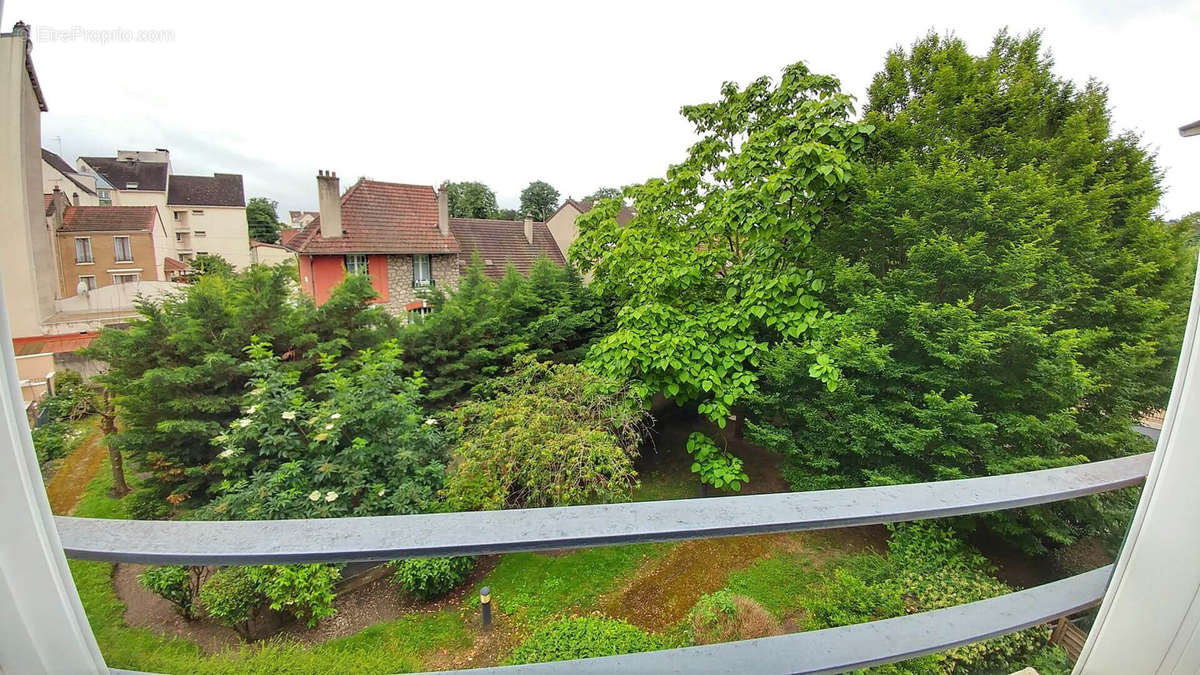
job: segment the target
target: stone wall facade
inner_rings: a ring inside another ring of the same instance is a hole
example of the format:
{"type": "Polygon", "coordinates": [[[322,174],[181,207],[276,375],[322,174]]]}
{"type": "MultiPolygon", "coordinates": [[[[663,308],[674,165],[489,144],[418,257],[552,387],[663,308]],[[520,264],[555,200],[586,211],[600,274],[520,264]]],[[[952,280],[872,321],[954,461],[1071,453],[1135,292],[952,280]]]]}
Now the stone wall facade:
{"type": "MultiPolygon", "coordinates": [[[[420,299],[421,289],[413,288],[413,255],[388,255],[387,262],[388,300],[381,305],[391,314],[403,318],[408,316],[407,304],[420,299]]],[[[432,279],[436,287],[448,293],[458,289],[459,279],[458,254],[453,254],[431,256],[432,279]]]]}

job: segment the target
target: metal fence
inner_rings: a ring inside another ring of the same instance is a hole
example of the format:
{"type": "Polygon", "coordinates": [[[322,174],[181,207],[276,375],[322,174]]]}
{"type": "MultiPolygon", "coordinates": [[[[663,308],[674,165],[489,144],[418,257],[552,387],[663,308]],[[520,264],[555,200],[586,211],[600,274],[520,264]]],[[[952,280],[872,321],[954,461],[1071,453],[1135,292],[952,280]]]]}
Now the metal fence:
{"type": "MultiPolygon", "coordinates": [[[[209,522],[173,521],[124,521],[57,517],[57,528],[68,557],[100,561],[214,565],[367,561],[419,557],[532,551],[823,529],[964,515],[1043,504],[1136,485],[1145,478],[1153,453],[1050,470],[941,482],[853,489],[638,503],[481,512],[306,520],[209,522]]],[[[750,663],[756,673],[830,673],[895,662],[1016,631],[1098,604],[1112,572],[1108,566],[1071,578],[992,599],[914,615],[832,629],[698,647],[576,661],[482,669],[482,673],[611,672],[743,673],[750,663]]]]}

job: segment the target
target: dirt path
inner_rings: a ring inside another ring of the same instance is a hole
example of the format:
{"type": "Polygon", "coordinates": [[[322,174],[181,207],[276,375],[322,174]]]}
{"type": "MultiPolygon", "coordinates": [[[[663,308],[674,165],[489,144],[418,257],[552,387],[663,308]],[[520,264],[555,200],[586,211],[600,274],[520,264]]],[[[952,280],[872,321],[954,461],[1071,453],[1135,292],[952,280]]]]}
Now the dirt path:
{"type": "Polygon", "coordinates": [[[86,436],[64,460],[46,486],[47,493],[52,510],[55,515],[69,515],[75,507],[89,483],[97,474],[107,453],[101,442],[103,436],[94,420],[86,436]]]}
{"type": "Polygon", "coordinates": [[[784,553],[805,553],[810,559],[819,560],[836,554],[880,549],[886,534],[882,527],[840,528],[817,533],[793,533],[685,541],[665,556],[650,561],[622,588],[605,598],[601,605],[604,614],[622,619],[651,631],[661,631],[683,619],[702,595],[716,591],[725,586],[731,572],[744,569],[761,559],[784,553]]]}

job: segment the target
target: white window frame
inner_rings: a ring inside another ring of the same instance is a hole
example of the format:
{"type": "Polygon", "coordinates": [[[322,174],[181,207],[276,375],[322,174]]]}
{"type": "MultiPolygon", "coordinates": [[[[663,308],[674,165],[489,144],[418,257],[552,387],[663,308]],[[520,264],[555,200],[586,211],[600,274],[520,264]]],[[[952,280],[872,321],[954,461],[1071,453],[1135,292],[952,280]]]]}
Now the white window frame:
{"type": "Polygon", "coordinates": [[[347,274],[369,275],[369,257],[365,254],[348,254],[344,256],[344,265],[347,274]]]}
{"type": "Polygon", "coordinates": [[[94,264],[94,255],[91,244],[91,237],[75,237],[75,260],[76,264],[94,264]],[[81,241],[86,253],[86,259],[80,260],[81,246],[81,241]]]}
{"type": "Polygon", "coordinates": [[[130,263],[134,262],[131,237],[126,235],[118,235],[113,237],[114,243],[114,261],[120,263],[130,263]],[[121,249],[120,240],[124,240],[126,251],[129,257],[121,257],[122,250],[121,249]]]}
{"type": "Polygon", "coordinates": [[[130,283],[136,283],[140,282],[140,273],[136,272],[122,272],[118,273],[112,273],[113,285],[120,285],[130,283]],[[132,279],[126,280],[121,279],[132,277],[132,279]]]}
{"type": "Polygon", "coordinates": [[[413,280],[413,287],[416,288],[432,286],[434,282],[432,270],[432,256],[429,254],[412,254],[413,280]]]}
{"type": "Polygon", "coordinates": [[[89,291],[97,289],[97,280],[96,275],[79,275],[78,278],[79,282],[85,283],[89,291]],[[90,282],[85,282],[85,280],[90,280],[90,282]]]}

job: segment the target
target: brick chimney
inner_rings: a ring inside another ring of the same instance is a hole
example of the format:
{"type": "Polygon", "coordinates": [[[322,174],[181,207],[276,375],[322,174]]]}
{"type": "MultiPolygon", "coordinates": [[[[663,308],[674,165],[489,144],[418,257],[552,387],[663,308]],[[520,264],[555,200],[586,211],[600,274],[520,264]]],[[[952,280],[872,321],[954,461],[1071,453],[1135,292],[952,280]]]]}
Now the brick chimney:
{"type": "Polygon", "coordinates": [[[527,214],[524,219],[524,234],[528,244],[532,246],[533,242],[533,218],[527,214]]]}
{"type": "Polygon", "coordinates": [[[78,192],[73,192],[72,199],[73,205],[78,206],[80,205],[80,197],[78,192]]]}
{"type": "Polygon", "coordinates": [[[51,201],[52,219],[55,232],[63,227],[65,211],[70,204],[70,202],[66,196],[56,184],[53,189],[51,201]]]}
{"type": "Polygon", "coordinates": [[[320,234],[323,239],[338,238],[343,237],[342,218],[340,203],[340,195],[339,180],[335,172],[319,170],[317,178],[320,221],[320,234]]]}
{"type": "Polygon", "coordinates": [[[440,232],[443,237],[449,237],[449,214],[448,191],[448,182],[443,182],[438,189],[437,195],[438,217],[438,227],[440,232]]]}

